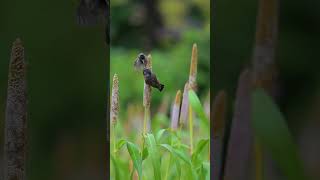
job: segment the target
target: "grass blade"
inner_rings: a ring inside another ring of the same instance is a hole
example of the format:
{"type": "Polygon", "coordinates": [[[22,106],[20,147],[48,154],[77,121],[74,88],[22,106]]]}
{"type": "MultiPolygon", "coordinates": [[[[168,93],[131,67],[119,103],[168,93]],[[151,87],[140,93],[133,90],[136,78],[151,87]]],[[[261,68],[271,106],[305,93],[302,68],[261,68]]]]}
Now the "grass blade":
{"type": "Polygon", "coordinates": [[[156,142],[158,142],[159,143],[162,136],[166,130],[167,129],[160,129],[156,134],[156,142]]]}
{"type": "Polygon", "coordinates": [[[139,176],[139,180],[142,180],[142,159],[140,155],[138,147],[134,144],[130,142],[127,142],[127,148],[134,165],[134,166],[137,171],[139,176]]]}
{"type": "Polygon", "coordinates": [[[180,179],[181,177],[181,166],[179,160],[178,161],[177,157],[172,158],[174,159],[177,171],[177,179],[180,179]]]}
{"type": "Polygon", "coordinates": [[[253,109],[252,116],[253,126],[255,133],[257,137],[260,141],[263,146],[270,152],[272,156],[288,179],[306,179],[303,169],[302,163],[298,156],[298,152],[288,128],[285,120],[283,116],[279,110],[268,95],[261,89],[257,89],[253,94],[252,99],[253,97],[253,109]]]}
{"type": "Polygon", "coordinates": [[[210,139],[201,139],[198,143],[193,154],[192,155],[192,161],[194,161],[194,160],[202,151],[207,144],[208,144],[209,140],[210,139]]]}
{"type": "Polygon", "coordinates": [[[127,141],[123,139],[122,139],[118,141],[116,145],[116,148],[118,152],[124,145],[125,145],[127,141]]]}
{"type": "Polygon", "coordinates": [[[178,157],[186,163],[191,166],[191,162],[189,158],[182,152],[173,148],[173,147],[167,144],[161,144],[159,145],[163,147],[175,156],[178,157]]]}
{"type": "Polygon", "coordinates": [[[149,147],[149,153],[151,157],[154,171],[154,178],[157,180],[161,180],[161,174],[160,170],[161,168],[159,152],[158,151],[156,141],[153,135],[154,134],[147,134],[146,137],[147,143],[149,147]]]}
{"type": "Polygon", "coordinates": [[[203,108],[199,99],[195,92],[193,90],[189,90],[189,102],[192,107],[197,114],[199,115],[201,122],[204,125],[202,126],[207,128],[205,128],[209,133],[209,121],[205,113],[204,108],[203,108]]]}

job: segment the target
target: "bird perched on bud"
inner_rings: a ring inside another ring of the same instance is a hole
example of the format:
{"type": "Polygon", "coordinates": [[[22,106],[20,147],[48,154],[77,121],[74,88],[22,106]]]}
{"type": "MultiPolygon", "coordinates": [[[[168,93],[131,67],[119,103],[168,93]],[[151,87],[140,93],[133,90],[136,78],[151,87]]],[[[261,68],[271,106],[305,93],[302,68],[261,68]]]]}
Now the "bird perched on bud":
{"type": "Polygon", "coordinates": [[[136,70],[144,70],[142,69],[146,68],[147,61],[147,57],[142,53],[140,53],[134,63],[134,66],[136,70]]]}
{"type": "Polygon", "coordinates": [[[95,25],[97,24],[106,22],[106,41],[108,45],[110,43],[109,30],[109,20],[110,12],[109,14],[110,8],[110,0],[80,0],[80,2],[77,9],[77,21],[79,25],[95,25]]]}
{"type": "Polygon", "coordinates": [[[161,93],[162,89],[163,91],[164,85],[159,82],[155,74],[150,71],[152,70],[148,69],[145,68],[143,71],[144,79],[145,79],[145,83],[153,87],[158,89],[161,93]]]}

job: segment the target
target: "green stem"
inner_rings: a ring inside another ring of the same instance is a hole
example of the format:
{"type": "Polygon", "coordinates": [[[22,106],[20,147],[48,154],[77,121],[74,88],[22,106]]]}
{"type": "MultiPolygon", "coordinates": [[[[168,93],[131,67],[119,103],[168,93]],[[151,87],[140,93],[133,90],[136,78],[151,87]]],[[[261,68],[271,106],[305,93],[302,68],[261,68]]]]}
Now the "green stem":
{"type": "Polygon", "coordinates": [[[116,154],[116,132],[115,134],[116,128],[116,124],[113,124],[112,138],[113,144],[113,153],[116,154]]]}
{"type": "Polygon", "coordinates": [[[189,106],[189,127],[190,141],[190,152],[192,155],[193,151],[193,124],[192,109],[190,105],[189,106]]]}
{"type": "MultiPolygon", "coordinates": [[[[171,155],[169,152],[169,163],[167,167],[165,178],[165,180],[167,180],[168,179],[169,171],[171,163],[171,155]]],[[[170,137],[170,146],[172,146],[173,142],[172,137],[170,137]]]]}

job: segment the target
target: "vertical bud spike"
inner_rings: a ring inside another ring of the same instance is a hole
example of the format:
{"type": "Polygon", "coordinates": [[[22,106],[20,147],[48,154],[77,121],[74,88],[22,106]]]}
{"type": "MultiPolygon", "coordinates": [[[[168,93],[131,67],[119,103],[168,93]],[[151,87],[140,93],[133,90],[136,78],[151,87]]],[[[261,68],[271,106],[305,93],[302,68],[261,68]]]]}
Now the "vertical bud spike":
{"type": "Polygon", "coordinates": [[[27,123],[26,125],[27,117],[27,103],[26,72],[26,65],[24,55],[24,47],[23,47],[20,39],[16,39],[12,46],[11,59],[9,65],[8,87],[7,92],[6,118],[5,121],[5,155],[4,166],[5,164],[4,179],[7,180],[25,180],[26,178],[26,147],[27,141],[26,136],[27,123]]]}
{"type": "Polygon", "coordinates": [[[180,110],[181,98],[181,92],[179,89],[176,94],[175,100],[172,108],[171,117],[171,127],[174,131],[175,130],[178,128],[178,123],[180,110]]]}
{"type": "Polygon", "coordinates": [[[189,80],[189,84],[192,89],[195,90],[196,86],[197,67],[198,61],[198,55],[197,44],[194,43],[193,45],[192,52],[190,68],[189,80]]]}
{"type": "Polygon", "coordinates": [[[112,89],[111,110],[111,116],[110,118],[113,124],[116,124],[118,118],[119,108],[119,82],[117,74],[114,74],[113,81],[112,89]]]}
{"type": "Polygon", "coordinates": [[[185,125],[187,121],[188,117],[188,110],[189,102],[188,95],[189,87],[189,83],[187,82],[184,87],[183,95],[182,100],[181,111],[180,118],[179,123],[180,121],[180,125],[185,125]]]}

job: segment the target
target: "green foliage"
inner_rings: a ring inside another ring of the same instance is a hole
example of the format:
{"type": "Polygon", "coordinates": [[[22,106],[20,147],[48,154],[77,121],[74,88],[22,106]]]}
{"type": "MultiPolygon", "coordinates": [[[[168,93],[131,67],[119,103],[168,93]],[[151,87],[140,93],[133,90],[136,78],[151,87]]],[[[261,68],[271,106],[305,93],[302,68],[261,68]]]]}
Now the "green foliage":
{"type": "Polygon", "coordinates": [[[271,152],[271,155],[288,179],[296,180],[302,179],[306,179],[303,169],[302,163],[298,156],[297,148],[294,143],[291,135],[287,126],[285,119],[277,107],[270,98],[261,88],[253,92],[253,105],[252,103],[253,110],[252,115],[253,119],[253,126],[256,135],[259,140],[266,149],[271,152]]]}
{"type": "Polygon", "coordinates": [[[142,179],[142,159],[140,155],[138,147],[134,144],[130,142],[127,142],[127,148],[134,165],[134,166],[138,173],[139,177],[140,180],[142,179]]]}
{"type": "Polygon", "coordinates": [[[190,104],[195,111],[199,116],[201,121],[200,121],[202,124],[202,128],[203,126],[205,130],[209,133],[210,129],[209,128],[209,121],[202,106],[200,101],[198,97],[194,91],[193,90],[189,90],[189,100],[190,104]]]}
{"type": "Polygon", "coordinates": [[[160,158],[157,146],[156,141],[153,135],[154,134],[147,134],[146,137],[147,143],[149,147],[150,155],[152,159],[152,161],[154,172],[154,176],[155,180],[161,180],[160,165],[160,158]]]}

